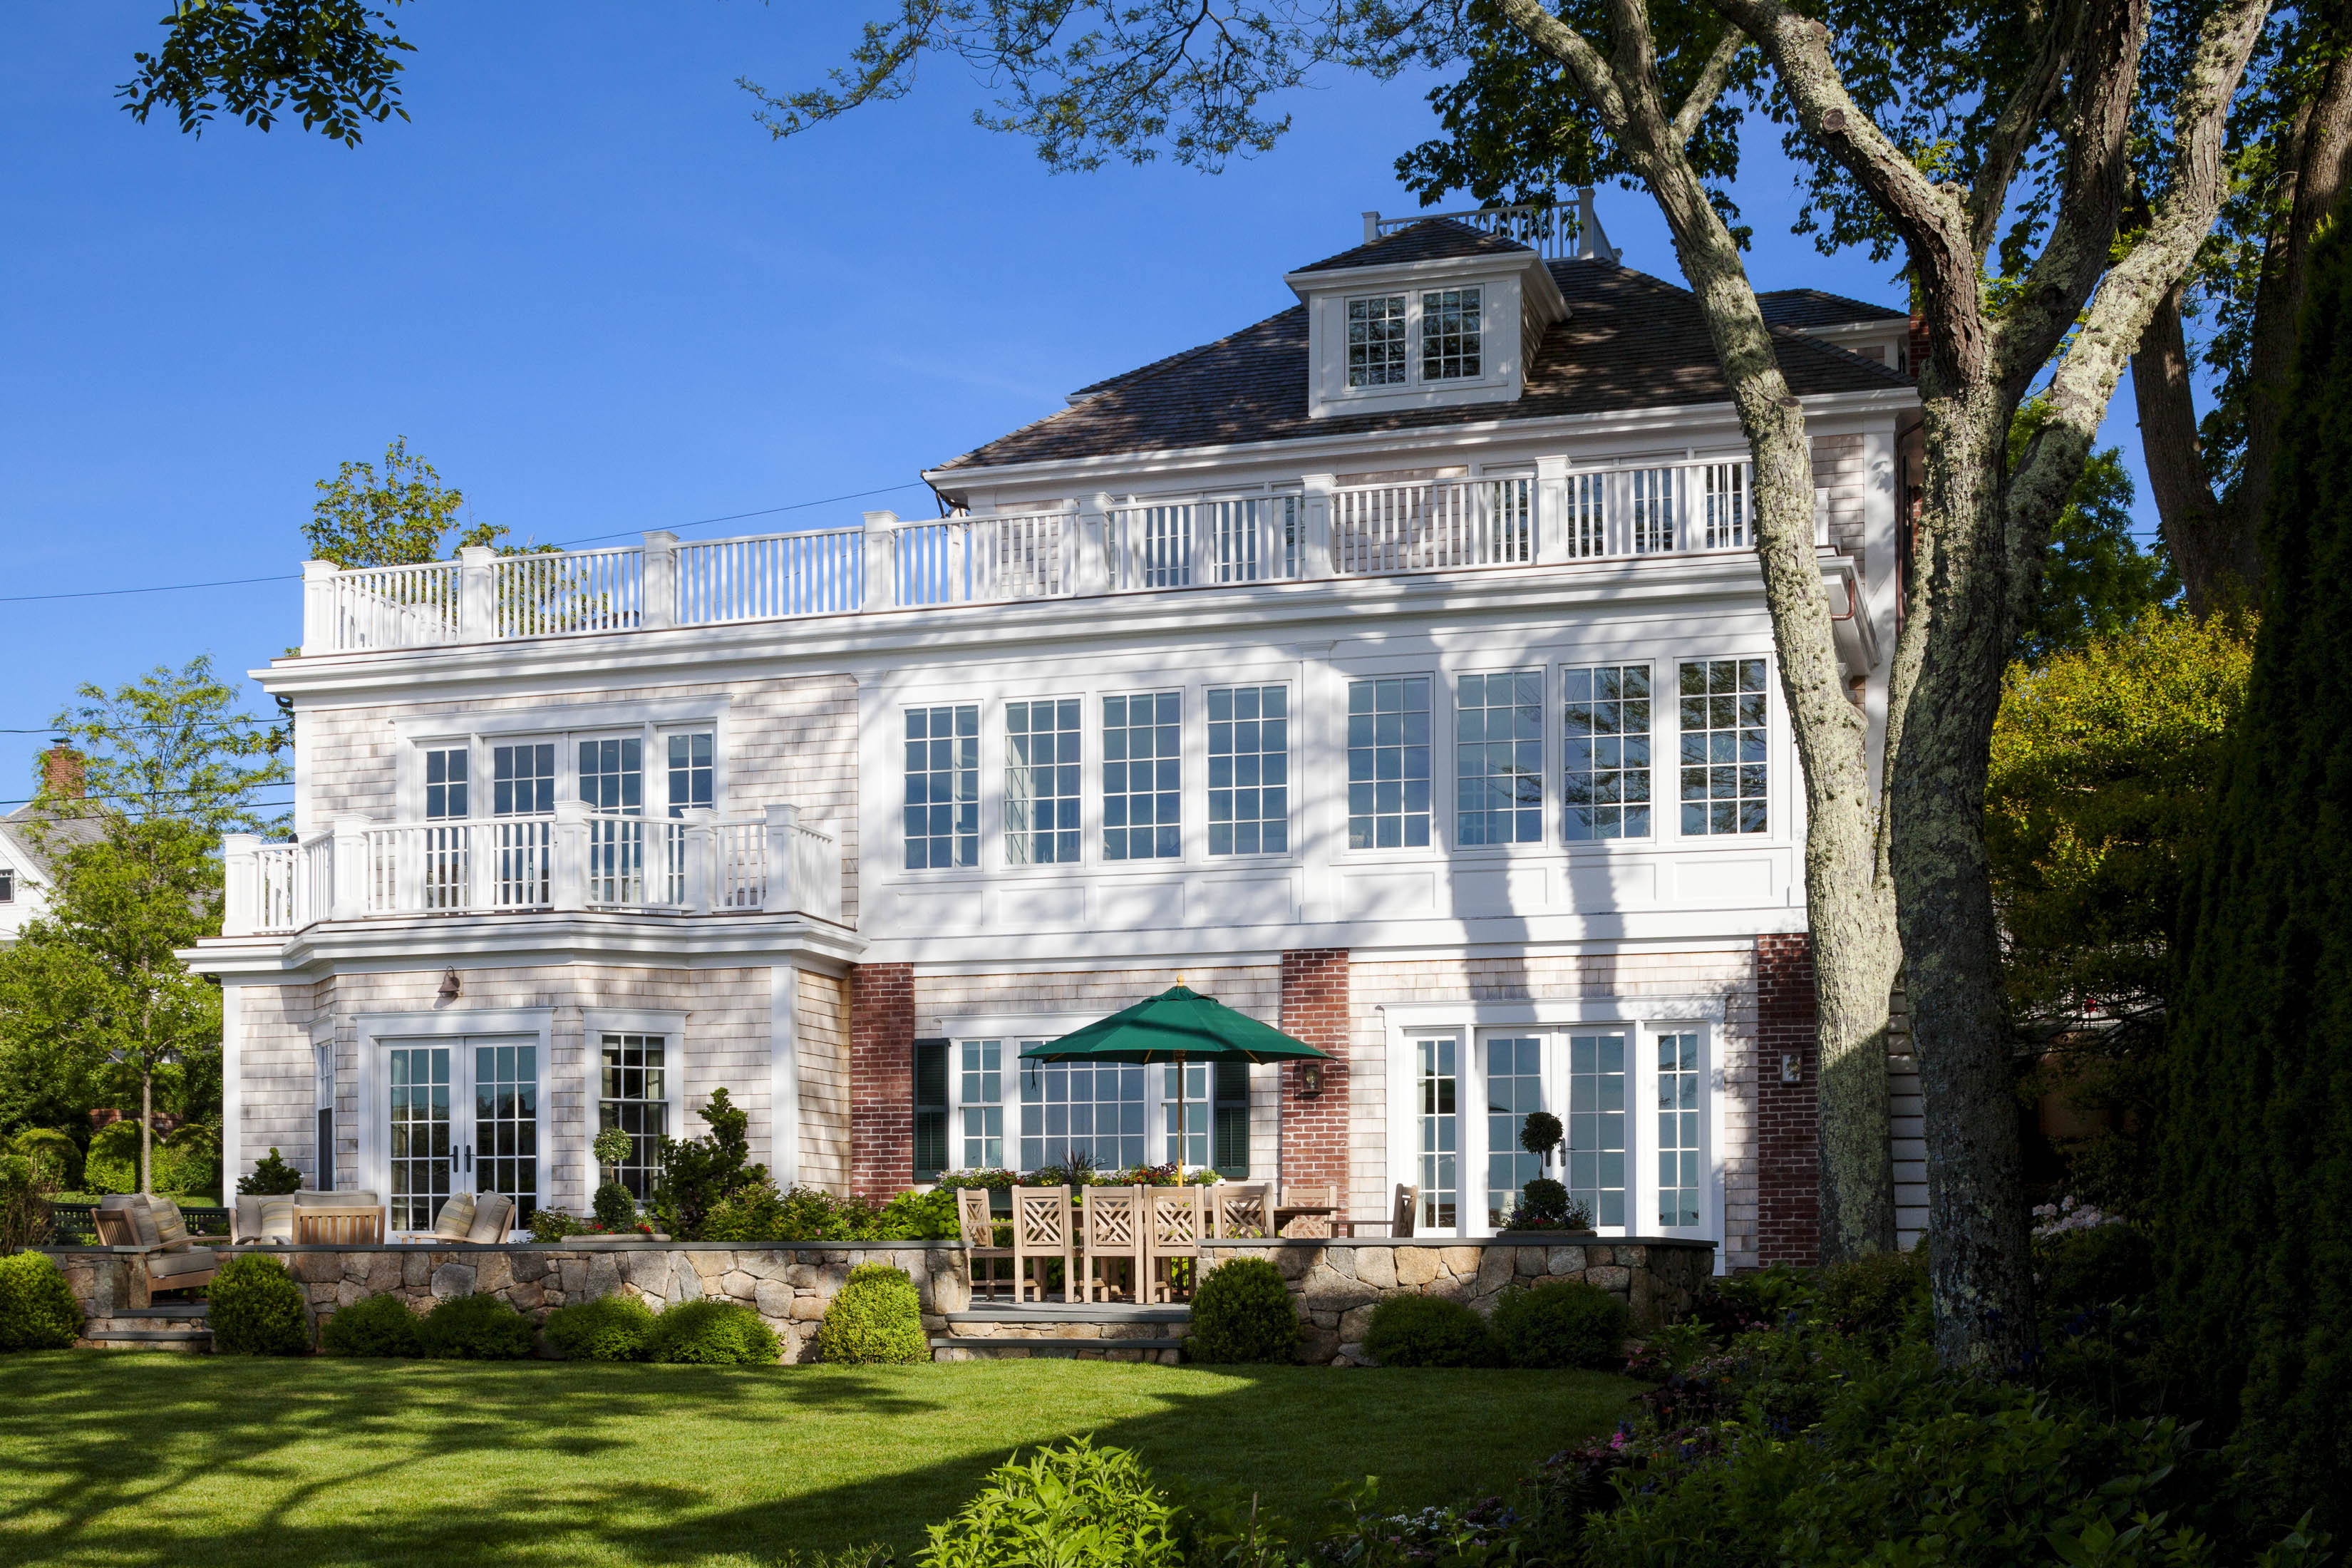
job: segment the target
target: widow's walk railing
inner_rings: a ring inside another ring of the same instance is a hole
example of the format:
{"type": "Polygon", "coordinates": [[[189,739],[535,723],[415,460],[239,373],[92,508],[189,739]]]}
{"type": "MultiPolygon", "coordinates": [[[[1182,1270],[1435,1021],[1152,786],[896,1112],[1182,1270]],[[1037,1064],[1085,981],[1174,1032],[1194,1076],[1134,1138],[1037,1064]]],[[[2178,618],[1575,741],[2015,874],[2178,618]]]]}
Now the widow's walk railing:
{"type": "Polygon", "coordinates": [[[296,931],[319,921],[435,914],[609,910],[687,914],[788,912],[842,921],[843,870],[840,843],[830,832],[799,822],[796,805],[772,805],[761,817],[723,819],[705,808],[675,819],[598,813],[564,802],[550,816],[389,824],[348,817],[290,844],[264,844],[252,835],[231,835],[225,841],[225,936],[296,931]]]}

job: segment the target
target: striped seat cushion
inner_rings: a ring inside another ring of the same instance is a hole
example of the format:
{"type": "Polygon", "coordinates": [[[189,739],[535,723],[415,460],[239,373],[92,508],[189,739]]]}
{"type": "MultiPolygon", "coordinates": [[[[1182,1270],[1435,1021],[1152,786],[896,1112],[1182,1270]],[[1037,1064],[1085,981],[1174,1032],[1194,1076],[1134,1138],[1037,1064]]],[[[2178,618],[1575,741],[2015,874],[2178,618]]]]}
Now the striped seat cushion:
{"type": "Polygon", "coordinates": [[[151,1255],[146,1263],[150,1278],[161,1279],[215,1270],[218,1265],[218,1254],[211,1248],[189,1247],[182,1250],[151,1255]]]}
{"type": "Polygon", "coordinates": [[[149,1196],[147,1205],[157,1231],[160,1243],[165,1252],[173,1253],[186,1250],[191,1245],[188,1231],[178,1205],[173,1200],[160,1196],[149,1196]]]}
{"type": "Polygon", "coordinates": [[[463,1242],[468,1239],[475,1215],[476,1202],[472,1193],[453,1194],[445,1201],[436,1219],[432,1234],[436,1240],[463,1242]]]}
{"type": "Polygon", "coordinates": [[[473,1217],[466,1239],[476,1244],[497,1244],[504,1241],[516,1206],[512,1199],[495,1194],[482,1194],[476,1198],[473,1217]]]}
{"type": "Polygon", "coordinates": [[[293,1226],[296,1203],[293,1195],[267,1195],[260,1198],[257,1206],[257,1230],[252,1239],[268,1244],[290,1245],[293,1240],[293,1226]]]}

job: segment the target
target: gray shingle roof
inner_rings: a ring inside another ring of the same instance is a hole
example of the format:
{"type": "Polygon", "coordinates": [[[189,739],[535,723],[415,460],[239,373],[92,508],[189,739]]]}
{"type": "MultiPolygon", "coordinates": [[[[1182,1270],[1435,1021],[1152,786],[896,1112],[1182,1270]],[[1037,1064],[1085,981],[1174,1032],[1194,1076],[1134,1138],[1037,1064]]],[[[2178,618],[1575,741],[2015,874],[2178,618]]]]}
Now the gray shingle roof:
{"type": "MultiPolygon", "coordinates": [[[[1223,338],[1095,384],[1085,400],[940,465],[943,472],[1191,447],[1727,402],[1729,396],[1696,302],[1682,287],[1611,263],[1569,259],[1548,263],[1571,312],[1546,332],[1517,402],[1313,418],[1307,415],[1307,324],[1305,306],[1297,306],[1223,338]]],[[[1909,387],[1910,376],[1777,325],[1782,370],[1798,395],[1909,387]]]]}
{"type": "Polygon", "coordinates": [[[0,831],[29,867],[39,871],[46,879],[54,879],[55,849],[96,841],[106,836],[103,818],[56,816],[27,804],[0,817],[0,831]]]}
{"type": "Polygon", "coordinates": [[[1794,289],[1759,292],[1759,305],[1768,324],[1801,329],[1841,325],[1874,321],[1908,321],[1907,311],[1810,289],[1794,289]]]}
{"type": "Polygon", "coordinates": [[[1427,219],[1406,226],[1370,243],[1364,244],[1296,269],[1301,273],[1481,256],[1531,252],[1533,247],[1481,231],[1450,219],[1427,219]]]}

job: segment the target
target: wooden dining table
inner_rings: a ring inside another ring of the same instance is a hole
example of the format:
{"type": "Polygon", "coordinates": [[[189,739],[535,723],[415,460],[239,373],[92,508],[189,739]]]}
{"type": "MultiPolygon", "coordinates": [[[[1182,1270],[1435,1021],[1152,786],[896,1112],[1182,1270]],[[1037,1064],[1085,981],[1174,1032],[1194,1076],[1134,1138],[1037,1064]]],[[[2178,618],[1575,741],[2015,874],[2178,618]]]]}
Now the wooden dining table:
{"type": "Polygon", "coordinates": [[[1274,1210],[1275,1231],[1277,1236],[1283,1236],[1290,1221],[1297,1218],[1323,1218],[1328,1220],[1331,1235],[1335,1237],[1351,1233],[1348,1221],[1340,1215],[1339,1205],[1335,1204],[1318,1205],[1277,1205],[1274,1210]]]}

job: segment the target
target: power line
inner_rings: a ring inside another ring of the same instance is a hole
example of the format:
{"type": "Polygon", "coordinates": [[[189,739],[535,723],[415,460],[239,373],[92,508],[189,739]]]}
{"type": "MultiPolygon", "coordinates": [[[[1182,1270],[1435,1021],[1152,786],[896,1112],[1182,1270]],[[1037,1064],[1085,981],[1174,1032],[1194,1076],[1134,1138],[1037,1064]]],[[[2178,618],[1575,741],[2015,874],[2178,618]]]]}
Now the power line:
{"type": "MultiPolygon", "coordinates": [[[[299,581],[299,574],[199,583],[0,596],[0,604],[65,600],[206,589],[226,586],[299,581]]],[[[873,489],[670,525],[674,529],[687,529],[777,514],[927,487],[919,480],[873,489]]],[[[635,536],[642,529],[568,541],[562,548],[635,536]]]]}

